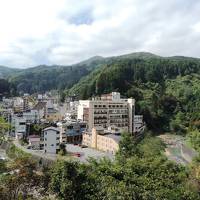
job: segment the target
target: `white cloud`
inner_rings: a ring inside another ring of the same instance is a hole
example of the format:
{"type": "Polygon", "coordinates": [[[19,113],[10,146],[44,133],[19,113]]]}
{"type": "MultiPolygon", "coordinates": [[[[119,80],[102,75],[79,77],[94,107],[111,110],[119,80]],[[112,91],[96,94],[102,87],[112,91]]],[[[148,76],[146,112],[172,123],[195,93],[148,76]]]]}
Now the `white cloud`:
{"type": "Polygon", "coordinates": [[[0,0],[0,65],[4,65],[16,67],[28,67],[40,64],[61,64],[66,65],[78,62],[89,57],[97,55],[108,56],[116,55],[138,51],[149,51],[163,56],[176,55],[195,56],[199,57],[200,45],[199,25],[200,23],[200,2],[193,0],[189,1],[185,0],[170,0],[166,1],[156,0],[149,1],[141,0],[81,0],[6,0],[0,0]]]}

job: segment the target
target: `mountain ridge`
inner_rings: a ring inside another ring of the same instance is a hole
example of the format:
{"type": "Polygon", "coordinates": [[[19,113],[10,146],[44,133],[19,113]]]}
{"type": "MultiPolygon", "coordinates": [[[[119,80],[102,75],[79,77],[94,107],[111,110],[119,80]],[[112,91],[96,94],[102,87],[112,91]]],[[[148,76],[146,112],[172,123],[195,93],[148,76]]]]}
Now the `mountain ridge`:
{"type": "Polygon", "coordinates": [[[139,60],[144,61],[153,62],[153,60],[157,60],[157,62],[162,61],[179,61],[188,62],[192,61],[199,62],[200,59],[196,58],[186,57],[181,56],[165,57],[160,56],[147,52],[133,52],[135,53],[126,54],[118,56],[105,57],[99,56],[95,56],[83,61],[76,64],[70,65],[39,65],[34,67],[23,69],[17,69],[6,67],[0,67],[0,78],[4,78],[9,80],[13,85],[16,85],[17,91],[21,93],[28,93],[43,92],[54,89],[62,90],[69,89],[85,77],[94,71],[106,66],[111,66],[112,63],[129,60],[132,62],[132,60],[139,61],[139,60]]]}

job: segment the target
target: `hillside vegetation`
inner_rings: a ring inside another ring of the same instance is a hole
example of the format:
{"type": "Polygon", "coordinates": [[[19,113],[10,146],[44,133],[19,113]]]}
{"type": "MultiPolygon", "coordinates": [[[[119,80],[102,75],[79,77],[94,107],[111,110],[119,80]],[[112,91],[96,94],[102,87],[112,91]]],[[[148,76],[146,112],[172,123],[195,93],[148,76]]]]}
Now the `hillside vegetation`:
{"type": "Polygon", "coordinates": [[[20,71],[19,69],[11,68],[3,66],[0,66],[0,78],[6,78],[10,75],[16,73],[20,71]]]}
{"type": "Polygon", "coordinates": [[[92,96],[114,91],[118,91],[124,96],[135,98],[137,102],[136,107],[137,113],[144,115],[144,120],[146,121],[148,128],[156,132],[171,131],[176,133],[185,134],[189,128],[199,128],[200,114],[200,60],[191,58],[179,57],[164,58],[152,55],[152,56],[136,58],[127,57],[112,61],[113,62],[95,70],[76,84],[66,92],[69,94],[78,94],[81,99],[86,99],[92,96]]]}
{"type": "Polygon", "coordinates": [[[0,67],[0,77],[5,78],[3,79],[8,79],[11,84],[16,86],[16,91],[19,93],[29,93],[31,94],[37,92],[43,92],[56,89],[61,90],[72,87],[76,83],[84,76],[88,75],[92,70],[98,67],[102,64],[104,64],[109,60],[105,60],[100,57],[94,57],[92,58],[77,64],[68,66],[60,66],[56,65],[50,66],[43,65],[25,69],[16,69],[5,67],[0,67]]]}

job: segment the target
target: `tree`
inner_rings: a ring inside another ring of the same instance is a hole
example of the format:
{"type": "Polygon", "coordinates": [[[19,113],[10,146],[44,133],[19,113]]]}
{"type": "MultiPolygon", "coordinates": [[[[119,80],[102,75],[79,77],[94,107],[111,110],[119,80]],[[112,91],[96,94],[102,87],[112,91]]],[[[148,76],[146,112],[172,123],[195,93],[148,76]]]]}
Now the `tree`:
{"type": "Polygon", "coordinates": [[[127,132],[123,132],[125,133],[122,133],[122,138],[119,143],[119,150],[117,154],[119,156],[121,156],[125,158],[128,158],[135,155],[137,151],[137,147],[136,142],[131,134],[127,132]]]}
{"type": "Polygon", "coordinates": [[[165,145],[159,138],[155,137],[154,137],[149,136],[145,137],[143,141],[138,145],[139,150],[142,156],[143,155],[144,157],[159,156],[163,154],[161,153],[163,153],[165,149],[165,145]]]}
{"type": "Polygon", "coordinates": [[[0,140],[4,139],[6,131],[8,131],[10,126],[9,123],[7,123],[3,117],[0,117],[0,140]]]}
{"type": "Polygon", "coordinates": [[[58,146],[60,147],[59,154],[62,155],[66,155],[67,151],[66,150],[66,145],[63,143],[62,143],[58,146]]]}
{"type": "Polygon", "coordinates": [[[27,199],[30,195],[39,185],[40,176],[36,172],[36,163],[31,159],[27,157],[22,157],[14,160],[10,165],[8,169],[9,173],[3,176],[0,185],[1,194],[4,198],[2,199],[9,200],[14,200],[20,198],[18,197],[23,197],[23,199],[27,199]]]}
{"type": "Polygon", "coordinates": [[[55,194],[61,199],[65,199],[84,200],[89,199],[89,195],[91,191],[89,189],[90,184],[87,175],[87,171],[83,164],[83,166],[82,166],[77,162],[72,162],[60,161],[56,163],[52,169],[51,173],[50,182],[49,186],[51,191],[55,194]]]}
{"type": "Polygon", "coordinates": [[[195,149],[199,152],[200,152],[200,132],[198,130],[194,130],[194,131],[189,132],[188,137],[190,142],[194,148],[195,149]]]}
{"type": "Polygon", "coordinates": [[[6,172],[7,171],[6,162],[5,160],[0,160],[0,174],[6,172]]]}

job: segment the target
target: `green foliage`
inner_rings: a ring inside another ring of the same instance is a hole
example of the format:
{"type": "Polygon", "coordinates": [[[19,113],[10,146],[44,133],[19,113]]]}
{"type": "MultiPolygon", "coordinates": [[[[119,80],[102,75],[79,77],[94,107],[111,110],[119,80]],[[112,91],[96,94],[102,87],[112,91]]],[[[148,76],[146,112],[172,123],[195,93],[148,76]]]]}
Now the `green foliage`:
{"type": "Polygon", "coordinates": [[[10,146],[6,151],[6,155],[7,154],[9,158],[14,159],[28,157],[30,157],[30,154],[27,153],[18,148],[13,144],[11,145],[10,146]]]}
{"type": "Polygon", "coordinates": [[[1,79],[0,77],[0,95],[6,96],[15,95],[16,93],[15,89],[16,89],[14,85],[15,84],[13,84],[9,82],[7,81],[9,80],[1,79]]]}
{"type": "Polygon", "coordinates": [[[89,185],[86,184],[88,179],[86,171],[82,167],[79,163],[75,162],[71,162],[62,161],[58,162],[57,162],[53,168],[51,173],[50,184],[49,186],[52,192],[53,191],[59,198],[64,199],[72,199],[76,200],[87,199],[87,194],[89,197],[90,191],[88,191],[89,185]]]}
{"type": "Polygon", "coordinates": [[[49,125],[50,124],[46,124],[42,123],[40,124],[31,124],[30,127],[30,134],[33,135],[41,135],[43,129],[47,128],[49,125]]]}
{"type": "Polygon", "coordinates": [[[66,152],[66,147],[64,143],[62,143],[58,146],[60,147],[59,154],[63,156],[66,155],[67,151],[66,152]]]}
{"type": "Polygon", "coordinates": [[[189,132],[188,137],[190,142],[196,151],[197,150],[200,154],[200,131],[196,130],[189,132]]]}
{"type": "Polygon", "coordinates": [[[141,155],[145,157],[160,156],[164,151],[166,146],[165,145],[161,140],[162,139],[160,139],[156,137],[152,137],[149,136],[145,137],[143,141],[138,145],[139,150],[141,155]]]}
{"type": "Polygon", "coordinates": [[[35,174],[36,168],[36,163],[31,159],[27,157],[19,157],[21,158],[17,158],[9,163],[8,172],[10,173],[7,173],[1,177],[0,184],[0,199],[8,200],[23,199],[30,199],[28,198],[33,195],[30,194],[39,186],[40,178],[40,174],[39,176],[36,172],[35,174]]]}
{"type": "Polygon", "coordinates": [[[0,141],[4,140],[6,132],[7,131],[9,130],[10,124],[6,122],[4,118],[2,117],[0,117],[0,141]]]}
{"type": "Polygon", "coordinates": [[[28,93],[43,92],[56,89],[57,90],[62,91],[71,87],[76,83],[84,76],[88,75],[93,69],[98,67],[103,63],[106,61],[96,58],[92,59],[94,60],[89,60],[75,65],[67,66],[59,66],[55,65],[51,66],[47,66],[43,65],[18,71],[14,73],[9,76],[9,82],[16,86],[16,88],[17,92],[22,93],[28,93]]]}
{"type": "Polygon", "coordinates": [[[124,158],[128,158],[136,154],[137,150],[138,150],[137,147],[136,142],[130,133],[126,132],[123,132],[125,133],[122,133],[122,138],[119,143],[119,151],[116,153],[119,155],[123,155],[124,158]]]}
{"type": "Polygon", "coordinates": [[[0,160],[0,176],[2,172],[3,173],[7,171],[6,165],[6,161],[2,160],[0,160]]]}
{"type": "Polygon", "coordinates": [[[15,199],[21,196],[26,199],[31,196],[33,191],[39,192],[43,195],[50,194],[59,199],[65,200],[69,199],[80,200],[97,200],[108,199],[113,200],[117,199],[124,200],[149,200],[154,199],[161,200],[166,199],[173,200],[183,200],[181,199],[194,200],[199,199],[198,189],[190,177],[186,168],[169,161],[162,153],[165,147],[159,138],[153,137],[147,135],[144,140],[138,143],[131,139],[131,134],[124,133],[120,146],[120,150],[118,154],[117,160],[113,161],[105,158],[100,160],[90,159],[86,164],[72,161],[56,161],[50,170],[46,168],[42,173],[37,171],[35,163],[29,158],[18,157],[8,169],[16,173],[1,177],[0,184],[0,198],[7,199],[15,199]],[[123,148],[128,145],[128,148],[123,148]]]}
{"type": "Polygon", "coordinates": [[[80,98],[86,99],[92,96],[117,91],[123,95],[128,97],[132,97],[137,100],[136,109],[137,113],[142,114],[146,123],[148,128],[154,132],[155,134],[170,131],[179,134],[184,134],[187,132],[187,128],[191,126],[200,127],[200,61],[196,59],[180,57],[164,58],[152,56],[142,57],[132,57],[115,59],[100,68],[95,70],[87,76],[83,78],[68,91],[68,94],[78,94],[80,98]]]}

